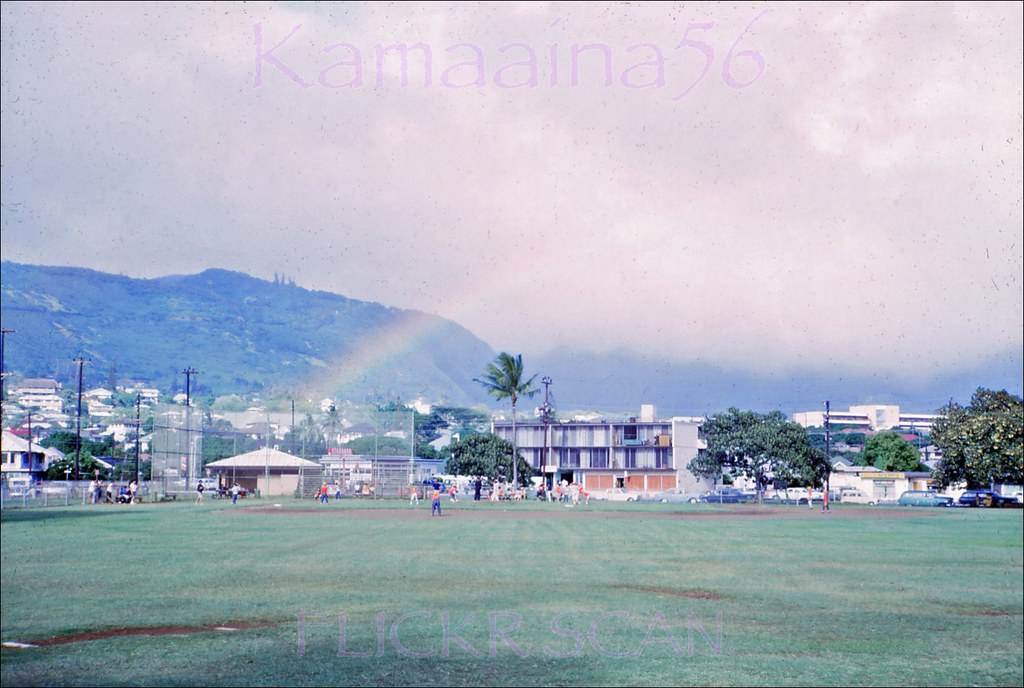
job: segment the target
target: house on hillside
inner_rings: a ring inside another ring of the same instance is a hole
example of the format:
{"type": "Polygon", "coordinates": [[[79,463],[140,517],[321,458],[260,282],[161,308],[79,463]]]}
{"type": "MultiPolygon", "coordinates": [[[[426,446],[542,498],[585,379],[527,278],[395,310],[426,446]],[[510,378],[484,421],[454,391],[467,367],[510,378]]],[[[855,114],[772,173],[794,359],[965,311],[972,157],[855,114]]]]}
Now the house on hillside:
{"type": "Polygon", "coordinates": [[[42,379],[26,378],[12,392],[12,396],[16,398],[21,407],[27,409],[35,409],[46,414],[61,414],[63,405],[60,393],[62,389],[60,383],[51,379],[42,379]]]}

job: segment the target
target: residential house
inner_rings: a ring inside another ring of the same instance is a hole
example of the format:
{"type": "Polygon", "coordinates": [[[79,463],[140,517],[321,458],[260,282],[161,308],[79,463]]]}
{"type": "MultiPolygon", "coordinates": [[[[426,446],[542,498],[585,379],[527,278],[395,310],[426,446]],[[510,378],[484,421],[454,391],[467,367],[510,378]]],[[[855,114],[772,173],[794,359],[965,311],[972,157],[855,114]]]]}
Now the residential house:
{"type": "MultiPolygon", "coordinates": [[[[34,479],[41,479],[49,466],[49,462],[52,452],[48,455],[47,450],[36,443],[32,443],[30,448],[28,440],[17,436],[4,430],[0,444],[0,470],[5,480],[11,477],[28,477],[34,479]]],[[[55,453],[60,456],[60,451],[55,453]]]]}

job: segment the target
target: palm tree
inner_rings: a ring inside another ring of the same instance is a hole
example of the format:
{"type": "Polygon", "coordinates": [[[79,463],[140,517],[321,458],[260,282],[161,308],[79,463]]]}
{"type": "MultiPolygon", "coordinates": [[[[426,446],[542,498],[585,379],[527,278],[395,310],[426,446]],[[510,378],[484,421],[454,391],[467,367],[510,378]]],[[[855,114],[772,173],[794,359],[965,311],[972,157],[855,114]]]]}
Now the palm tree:
{"type": "Polygon", "coordinates": [[[518,456],[516,440],[516,405],[520,396],[533,397],[539,390],[531,387],[536,375],[524,381],[521,355],[513,356],[503,351],[497,356],[496,360],[488,365],[483,377],[473,380],[485,387],[490,395],[500,401],[507,398],[511,400],[512,414],[512,441],[513,453],[512,460],[514,488],[518,488],[518,456]]]}
{"type": "Polygon", "coordinates": [[[337,427],[340,423],[341,419],[340,414],[336,406],[332,403],[326,412],[322,421],[322,426],[325,432],[326,440],[326,450],[329,455],[331,444],[332,439],[337,442],[337,427]]]}
{"type": "Polygon", "coordinates": [[[311,413],[307,412],[306,417],[299,429],[300,437],[302,445],[302,457],[307,458],[307,447],[315,447],[325,442],[324,435],[311,413]]]}

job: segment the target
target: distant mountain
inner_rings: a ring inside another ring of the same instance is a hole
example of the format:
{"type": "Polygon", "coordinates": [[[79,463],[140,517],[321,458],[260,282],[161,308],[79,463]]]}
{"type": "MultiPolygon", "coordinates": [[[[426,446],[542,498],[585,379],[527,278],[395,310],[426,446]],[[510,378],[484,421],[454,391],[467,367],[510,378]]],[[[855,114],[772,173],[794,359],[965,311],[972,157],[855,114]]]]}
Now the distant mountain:
{"type": "MultiPolygon", "coordinates": [[[[259,391],[286,393],[312,398],[327,394],[354,401],[423,397],[429,401],[499,406],[473,380],[496,355],[490,347],[461,326],[439,317],[263,280],[240,273],[211,269],[196,275],[136,279],[77,268],[31,266],[6,262],[0,264],[0,305],[3,327],[18,330],[6,340],[5,369],[26,377],[54,377],[68,384],[74,381],[73,357],[80,355],[88,359],[86,386],[106,385],[112,371],[118,379],[143,379],[165,390],[184,388],[184,367],[197,368],[196,393],[218,395],[259,391]]],[[[782,378],[764,377],[704,363],[681,363],[624,352],[599,355],[565,350],[543,356],[522,351],[527,375],[550,375],[557,408],[636,414],[643,403],[656,404],[659,415],[710,414],[734,406],[748,409],[793,411],[818,409],[826,398],[839,410],[856,403],[895,403],[911,411],[928,412],[953,399],[965,402],[979,385],[1021,393],[1024,356],[1019,350],[966,366],[958,373],[910,383],[889,375],[865,376],[838,370],[830,375],[804,373],[782,378]]],[[[539,396],[519,402],[524,415],[541,402],[539,396]]]]}
{"type": "Polygon", "coordinates": [[[482,388],[471,381],[495,355],[491,348],[463,327],[439,317],[259,279],[240,273],[213,269],[194,275],[141,280],[79,268],[35,266],[5,262],[0,267],[2,326],[18,331],[6,339],[5,370],[28,377],[54,377],[66,383],[74,379],[73,357],[87,357],[87,386],[106,384],[112,374],[120,379],[143,379],[166,390],[184,387],[183,369],[190,366],[200,371],[193,382],[197,393],[219,394],[260,391],[287,391],[311,395],[332,394],[359,402],[367,398],[410,399],[418,396],[460,404],[486,401],[482,388]]]}

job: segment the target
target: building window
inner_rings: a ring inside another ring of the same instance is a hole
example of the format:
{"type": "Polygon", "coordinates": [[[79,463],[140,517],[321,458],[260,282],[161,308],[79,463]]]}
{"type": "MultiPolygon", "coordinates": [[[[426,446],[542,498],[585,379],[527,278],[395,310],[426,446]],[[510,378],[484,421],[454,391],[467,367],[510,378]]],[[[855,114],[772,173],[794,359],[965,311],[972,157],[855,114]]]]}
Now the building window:
{"type": "Polygon", "coordinates": [[[543,450],[531,450],[532,455],[532,459],[531,464],[535,469],[541,469],[543,465],[543,450]]]}
{"type": "Polygon", "coordinates": [[[609,450],[606,448],[595,448],[590,450],[590,468],[608,468],[608,455],[609,450]]]}
{"type": "Polygon", "coordinates": [[[624,451],[624,468],[628,469],[632,468],[636,468],[636,449],[630,448],[626,448],[624,451]]]}
{"type": "Polygon", "coordinates": [[[580,468],[580,450],[575,448],[568,449],[559,449],[561,458],[560,467],[565,468],[580,468]]]}

